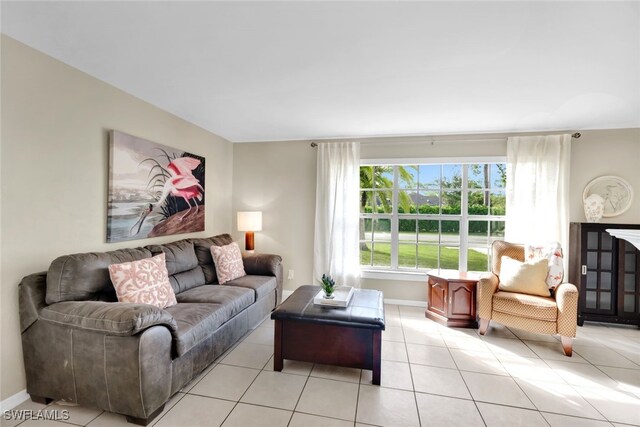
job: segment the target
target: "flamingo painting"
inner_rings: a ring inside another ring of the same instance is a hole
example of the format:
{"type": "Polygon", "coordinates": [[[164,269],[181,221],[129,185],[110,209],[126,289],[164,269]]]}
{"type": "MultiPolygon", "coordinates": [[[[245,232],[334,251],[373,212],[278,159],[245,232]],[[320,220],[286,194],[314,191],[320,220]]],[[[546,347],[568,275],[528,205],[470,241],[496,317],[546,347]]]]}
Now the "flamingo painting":
{"type": "Polygon", "coordinates": [[[204,230],[204,201],[205,197],[204,178],[204,158],[196,155],[112,130],[110,146],[111,151],[107,240],[114,241],[135,239],[204,230]]]}
{"type": "Polygon", "coordinates": [[[130,229],[130,234],[135,235],[139,233],[146,218],[152,213],[162,207],[169,195],[183,198],[189,207],[177,220],[182,221],[191,211],[192,207],[190,200],[194,199],[195,215],[198,211],[198,205],[196,200],[202,200],[204,189],[193,175],[192,171],[200,165],[200,161],[194,158],[188,157],[176,158],[168,164],[167,169],[172,176],[165,182],[161,196],[157,202],[149,204],[148,208],[144,209],[141,213],[138,220],[130,229]]]}

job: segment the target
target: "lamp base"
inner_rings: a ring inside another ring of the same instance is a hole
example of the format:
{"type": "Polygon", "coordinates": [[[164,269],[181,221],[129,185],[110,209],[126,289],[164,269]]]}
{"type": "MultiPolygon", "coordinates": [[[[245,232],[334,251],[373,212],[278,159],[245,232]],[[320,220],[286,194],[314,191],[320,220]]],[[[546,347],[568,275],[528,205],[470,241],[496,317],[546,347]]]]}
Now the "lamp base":
{"type": "Polygon", "coordinates": [[[252,231],[247,231],[245,234],[245,250],[253,252],[254,250],[254,232],[252,231]]]}

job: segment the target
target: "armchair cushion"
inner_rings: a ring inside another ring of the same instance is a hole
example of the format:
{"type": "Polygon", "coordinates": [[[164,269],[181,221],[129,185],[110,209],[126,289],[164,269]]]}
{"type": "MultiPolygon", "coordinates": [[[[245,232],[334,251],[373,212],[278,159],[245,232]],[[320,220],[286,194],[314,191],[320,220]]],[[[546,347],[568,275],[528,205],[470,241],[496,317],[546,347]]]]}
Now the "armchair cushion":
{"type": "Polygon", "coordinates": [[[120,303],[93,301],[83,301],[81,302],[64,302],[53,304],[42,309],[40,313],[40,320],[86,330],[104,333],[108,335],[123,336],[132,336],[154,325],[164,325],[175,335],[178,329],[177,323],[171,315],[163,309],[147,304],[120,303]]]}
{"type": "Polygon", "coordinates": [[[548,297],[550,296],[549,290],[546,284],[546,279],[548,271],[548,260],[545,258],[524,263],[510,258],[503,255],[501,262],[501,269],[499,289],[504,291],[515,292],[548,297]]]}
{"type": "Polygon", "coordinates": [[[542,320],[555,322],[557,318],[557,306],[555,300],[549,297],[543,297],[518,293],[499,291],[493,295],[493,309],[494,311],[532,319],[542,320]]]}

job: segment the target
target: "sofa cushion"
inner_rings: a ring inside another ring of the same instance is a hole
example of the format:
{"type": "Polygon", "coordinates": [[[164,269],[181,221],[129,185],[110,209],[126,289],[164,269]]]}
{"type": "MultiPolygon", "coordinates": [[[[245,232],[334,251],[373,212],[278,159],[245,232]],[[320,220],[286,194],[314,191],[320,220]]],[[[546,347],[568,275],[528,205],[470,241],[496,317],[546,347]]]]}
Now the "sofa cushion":
{"type": "Polygon", "coordinates": [[[177,356],[182,356],[198,344],[206,339],[228,320],[227,311],[221,304],[199,303],[178,303],[177,305],[164,309],[172,315],[177,325],[177,332],[175,336],[175,345],[177,356]]]}
{"type": "Polygon", "coordinates": [[[493,295],[493,310],[504,313],[526,318],[550,321],[556,321],[557,317],[557,305],[554,299],[549,297],[543,297],[525,294],[521,294],[509,292],[499,291],[493,295]]]}
{"type": "Polygon", "coordinates": [[[145,248],[133,248],[99,253],[85,253],[68,255],[59,257],[52,262],[47,273],[47,285],[46,300],[47,304],[65,301],[100,300],[115,300],[115,292],[109,276],[108,266],[115,263],[120,263],[133,261],[152,257],[151,252],[145,248]]]}
{"type": "Polygon", "coordinates": [[[213,303],[222,305],[227,311],[227,318],[231,318],[255,302],[254,292],[249,289],[243,288],[231,287],[224,285],[203,285],[184,292],[178,295],[177,299],[179,303],[213,303]]]}
{"type": "Polygon", "coordinates": [[[155,255],[161,253],[165,253],[168,274],[172,275],[194,269],[198,264],[193,242],[189,240],[182,240],[161,245],[150,245],[146,247],[155,255]]]}
{"type": "Polygon", "coordinates": [[[135,261],[116,264],[112,264],[108,267],[111,280],[116,291],[119,302],[143,304],[150,304],[160,308],[171,306],[177,303],[174,291],[169,282],[165,261],[165,254],[162,253],[153,257],[135,261]]]}
{"type": "Polygon", "coordinates": [[[255,298],[257,301],[277,288],[277,282],[275,276],[248,275],[243,277],[226,282],[224,286],[232,286],[252,289],[255,293],[255,298]]]}
{"type": "Polygon", "coordinates": [[[217,283],[217,276],[210,248],[214,245],[219,246],[229,245],[233,240],[229,234],[222,234],[207,238],[198,238],[192,239],[198,263],[202,269],[205,277],[205,283],[217,283]]]}

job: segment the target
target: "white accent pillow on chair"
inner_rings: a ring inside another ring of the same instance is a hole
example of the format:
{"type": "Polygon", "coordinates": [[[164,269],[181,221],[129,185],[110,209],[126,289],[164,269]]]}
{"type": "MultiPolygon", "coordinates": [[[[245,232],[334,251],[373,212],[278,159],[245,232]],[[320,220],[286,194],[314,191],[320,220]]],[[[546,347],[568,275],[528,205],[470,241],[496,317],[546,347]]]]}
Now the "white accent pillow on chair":
{"type": "Polygon", "coordinates": [[[548,270],[548,259],[544,258],[530,261],[524,263],[506,256],[502,256],[501,262],[499,290],[547,297],[551,296],[546,281],[548,270]]]}
{"type": "Polygon", "coordinates": [[[529,261],[543,258],[548,260],[548,273],[546,279],[547,287],[552,290],[561,284],[564,276],[563,255],[562,249],[559,242],[553,242],[540,245],[529,244],[525,245],[525,260],[529,261]]]}

